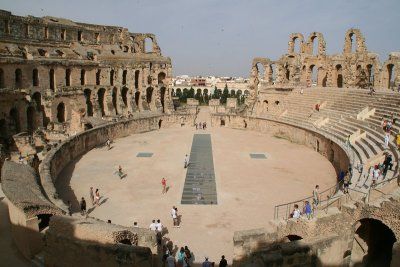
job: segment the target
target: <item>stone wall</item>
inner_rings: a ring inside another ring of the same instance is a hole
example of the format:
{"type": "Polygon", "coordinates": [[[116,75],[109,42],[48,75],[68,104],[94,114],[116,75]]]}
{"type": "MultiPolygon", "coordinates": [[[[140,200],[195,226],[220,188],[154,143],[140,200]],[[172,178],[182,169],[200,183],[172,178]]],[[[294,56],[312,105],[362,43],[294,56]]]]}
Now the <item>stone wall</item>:
{"type": "Polygon", "coordinates": [[[330,139],[313,131],[277,121],[270,120],[259,118],[245,117],[233,115],[212,115],[212,126],[217,127],[221,125],[221,121],[223,120],[226,127],[241,129],[246,129],[269,133],[279,138],[285,138],[292,142],[304,145],[318,152],[329,160],[338,174],[340,170],[347,170],[349,165],[349,158],[345,150],[336,143],[331,141],[330,139]]]}

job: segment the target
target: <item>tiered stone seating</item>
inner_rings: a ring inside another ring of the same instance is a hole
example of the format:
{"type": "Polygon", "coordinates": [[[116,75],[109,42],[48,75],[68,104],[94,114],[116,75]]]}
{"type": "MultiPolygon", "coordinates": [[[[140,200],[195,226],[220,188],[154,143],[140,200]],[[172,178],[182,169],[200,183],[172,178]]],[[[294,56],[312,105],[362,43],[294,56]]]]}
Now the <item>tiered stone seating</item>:
{"type": "Polygon", "coordinates": [[[333,136],[341,142],[345,144],[349,136],[359,135],[359,138],[352,142],[352,148],[354,155],[353,162],[354,166],[360,163],[364,165],[364,172],[359,176],[355,182],[356,186],[368,185],[372,182],[368,172],[368,168],[373,165],[383,161],[383,153],[386,152],[392,154],[395,171],[393,172],[389,171],[385,179],[390,179],[398,169],[397,163],[399,158],[399,153],[396,145],[394,142],[394,135],[400,131],[399,125],[393,125],[392,137],[387,148],[384,147],[384,132],[381,126],[381,117],[389,118],[393,112],[396,118],[400,113],[400,95],[389,91],[379,91],[371,97],[368,90],[357,89],[329,88],[305,88],[303,94],[299,94],[299,89],[295,90],[285,98],[284,105],[287,111],[279,119],[288,123],[306,127],[329,136],[333,136]],[[375,113],[364,120],[357,119],[357,115],[367,108],[370,110],[375,108],[375,113]],[[325,118],[325,122],[319,128],[313,123],[320,120],[325,118]],[[315,104],[321,104],[320,112],[315,110],[315,104]],[[365,135],[359,134],[365,132],[365,135]]]}

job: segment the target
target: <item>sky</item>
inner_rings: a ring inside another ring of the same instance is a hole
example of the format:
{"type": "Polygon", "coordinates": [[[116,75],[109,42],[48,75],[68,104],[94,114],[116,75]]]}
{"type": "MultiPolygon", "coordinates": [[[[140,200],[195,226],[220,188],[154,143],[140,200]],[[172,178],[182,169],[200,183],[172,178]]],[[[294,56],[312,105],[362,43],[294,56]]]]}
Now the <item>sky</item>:
{"type": "Polygon", "coordinates": [[[400,51],[400,0],[276,0],[116,0],[112,1],[100,0],[31,0],[1,0],[0,9],[8,10],[17,15],[50,16],[65,18],[80,22],[127,27],[130,32],[141,32],[154,33],[164,56],[171,57],[175,75],[187,74],[192,75],[240,76],[247,77],[250,72],[251,62],[254,57],[266,57],[275,60],[287,52],[287,45],[290,33],[297,32],[302,33],[306,40],[312,31],[322,32],[327,45],[327,54],[341,53],[343,49],[345,32],[352,27],[361,29],[366,41],[367,48],[371,51],[379,54],[381,62],[386,60],[391,51],[400,51]]]}

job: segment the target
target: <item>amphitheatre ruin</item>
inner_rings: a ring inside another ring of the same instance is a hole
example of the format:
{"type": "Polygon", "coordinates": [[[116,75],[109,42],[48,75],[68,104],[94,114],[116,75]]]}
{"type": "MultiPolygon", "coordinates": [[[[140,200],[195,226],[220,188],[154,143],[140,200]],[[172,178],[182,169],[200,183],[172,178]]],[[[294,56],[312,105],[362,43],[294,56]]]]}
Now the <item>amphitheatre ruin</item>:
{"type": "Polygon", "coordinates": [[[155,35],[150,33],[132,33],[124,27],[88,24],[55,17],[16,16],[5,10],[0,10],[0,146],[1,188],[2,236],[0,258],[4,266],[161,266],[165,247],[175,254],[180,247],[187,245],[192,252],[192,266],[200,266],[206,256],[217,263],[223,254],[231,266],[400,266],[400,228],[399,149],[396,138],[400,130],[397,120],[400,112],[400,52],[391,52],[385,62],[367,48],[367,43],[361,31],[353,28],[344,33],[343,51],[339,54],[327,55],[323,33],[313,32],[306,38],[300,33],[290,34],[287,50],[278,60],[255,57],[249,67],[250,79],[243,104],[230,97],[224,105],[216,98],[201,107],[195,98],[180,104],[172,92],[172,60],[162,54],[155,35]],[[314,206],[312,217],[291,218],[295,205],[303,208],[305,201],[313,202],[313,189],[318,183],[320,203],[314,206]],[[383,164],[390,154],[394,165],[374,183],[372,170],[375,165],[383,164]],[[153,219],[160,219],[164,226],[161,246],[157,242],[157,233],[148,227],[153,219]],[[100,193],[99,205],[91,206],[89,187],[98,188],[100,193]],[[170,212],[174,205],[178,210],[180,227],[174,227],[170,212]],[[347,171],[350,184],[347,194],[338,178],[347,171]],[[393,121],[387,146],[382,121],[393,121]],[[84,216],[80,211],[80,201],[83,196],[89,208],[84,216]],[[167,179],[167,193],[162,193],[161,178],[167,179]],[[206,123],[205,129],[196,129],[198,123],[206,123]],[[124,175],[117,176],[118,166],[122,167],[124,175]],[[184,169],[185,154],[190,159],[184,169]]]}

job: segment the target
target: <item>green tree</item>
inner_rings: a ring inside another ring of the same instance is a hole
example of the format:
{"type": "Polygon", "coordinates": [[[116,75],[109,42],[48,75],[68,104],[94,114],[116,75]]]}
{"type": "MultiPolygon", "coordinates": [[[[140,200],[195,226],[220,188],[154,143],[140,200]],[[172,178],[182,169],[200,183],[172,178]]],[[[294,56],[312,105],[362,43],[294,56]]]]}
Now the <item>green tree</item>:
{"type": "Polygon", "coordinates": [[[220,98],[220,102],[221,104],[225,104],[227,101],[228,96],[229,98],[229,91],[227,87],[223,90],[221,97],[220,98]]]}

